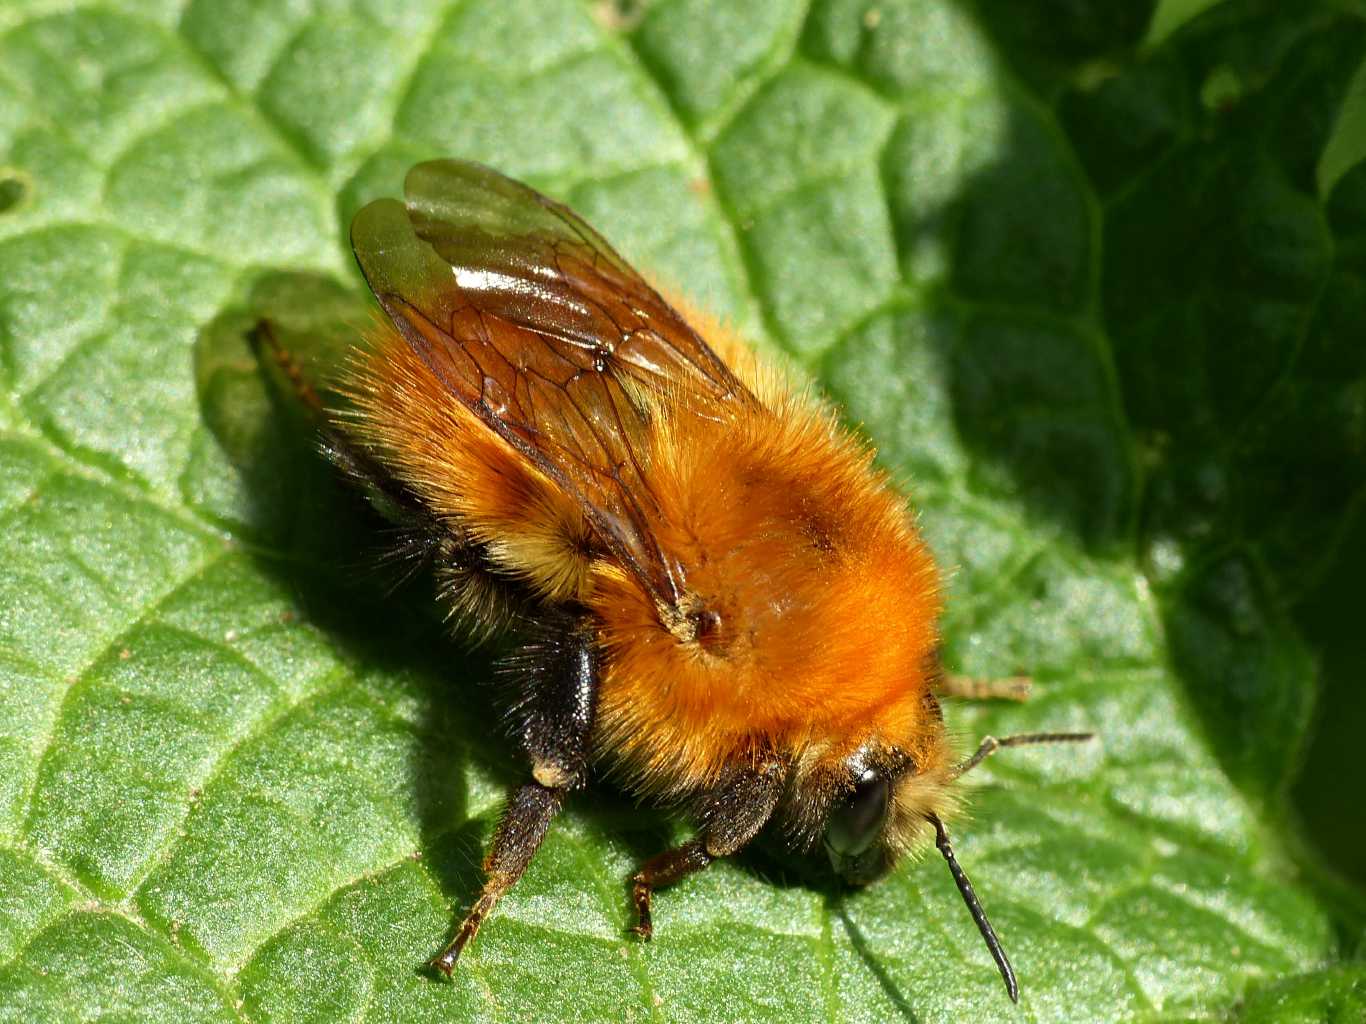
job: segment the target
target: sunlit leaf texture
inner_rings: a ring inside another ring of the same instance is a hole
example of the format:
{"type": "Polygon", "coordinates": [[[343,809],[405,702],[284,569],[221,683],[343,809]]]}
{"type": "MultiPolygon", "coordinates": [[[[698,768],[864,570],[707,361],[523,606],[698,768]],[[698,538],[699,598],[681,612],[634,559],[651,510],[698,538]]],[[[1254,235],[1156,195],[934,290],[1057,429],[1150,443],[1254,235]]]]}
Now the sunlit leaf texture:
{"type": "MultiPolygon", "coordinates": [[[[0,16],[0,1021],[310,1022],[361,1021],[1361,1021],[1366,1013],[1360,898],[1323,867],[1286,798],[1309,740],[1322,658],[1296,611],[1338,561],[1366,492],[1366,8],[1350,0],[936,0],[255,2],[251,0],[7,0],[0,16]],[[910,496],[950,580],[946,659],[954,670],[1036,678],[1033,703],[949,709],[964,746],[986,731],[1096,729],[1090,747],[1009,751],[982,769],[956,844],[1022,977],[1022,1004],[1012,1007],[941,863],[912,863],[870,890],[845,895],[772,845],[660,895],[653,945],[629,940],[624,876],[686,827],[604,788],[576,797],[522,882],[445,985],[419,971],[477,885],[479,852],[519,765],[491,727],[490,658],[449,638],[421,582],[391,595],[368,568],[376,524],[310,451],[309,426],[251,354],[246,330],[266,315],[293,341],[343,341],[369,313],[344,237],[351,214],[373,196],[397,194],[407,166],[443,154],[483,160],[572,203],[638,263],[808,372],[871,438],[910,496]]],[[[1327,780],[1349,819],[1361,815],[1359,745],[1352,775],[1327,780]]],[[[1360,618],[1344,614],[1333,642],[1360,645],[1360,618]]]]}

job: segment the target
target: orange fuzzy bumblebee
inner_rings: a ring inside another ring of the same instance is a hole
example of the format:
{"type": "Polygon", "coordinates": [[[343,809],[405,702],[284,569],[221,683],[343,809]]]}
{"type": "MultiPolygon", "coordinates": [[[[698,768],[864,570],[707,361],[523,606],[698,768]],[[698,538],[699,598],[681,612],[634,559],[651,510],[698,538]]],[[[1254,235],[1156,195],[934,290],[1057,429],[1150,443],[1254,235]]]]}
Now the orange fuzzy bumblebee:
{"type": "Polygon", "coordinates": [[[1014,976],[950,848],[943,824],[957,776],[1001,744],[1081,737],[1036,735],[986,742],[973,760],[959,764],[947,741],[938,699],[940,579],[903,502],[828,406],[800,390],[715,323],[680,314],[570,210],[478,164],[439,161],[418,165],[407,176],[406,201],[376,200],[356,215],[351,236],[359,263],[385,314],[348,366],[328,431],[329,454],[369,490],[378,507],[408,533],[405,549],[428,558],[447,606],[481,630],[516,628],[525,640],[508,665],[513,727],[530,761],[531,779],[514,791],[485,863],[487,885],[453,941],[433,963],[447,973],[501,895],[520,877],[564,798],[599,763],[638,795],[691,802],[698,837],[645,863],[632,881],[640,935],[650,937],[652,891],[741,848],[775,818],[804,849],[824,845],[836,867],[854,882],[875,877],[921,838],[934,836],[1015,998],[1014,976]]]}

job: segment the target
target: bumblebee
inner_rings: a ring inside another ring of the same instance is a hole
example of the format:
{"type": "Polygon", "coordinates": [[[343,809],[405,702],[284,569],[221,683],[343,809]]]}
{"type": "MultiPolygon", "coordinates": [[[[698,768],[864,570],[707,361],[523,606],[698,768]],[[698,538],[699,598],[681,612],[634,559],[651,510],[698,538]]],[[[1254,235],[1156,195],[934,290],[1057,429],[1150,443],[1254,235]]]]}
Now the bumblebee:
{"type": "Polygon", "coordinates": [[[651,938],[653,892],[742,849],[773,821],[799,849],[824,852],[847,881],[869,882],[919,843],[936,843],[1015,1000],[1015,973],[953,852],[944,822],[956,806],[956,780],[1000,746],[1090,738],[1069,733],[987,738],[967,760],[957,758],[947,737],[939,697],[957,690],[940,668],[938,623],[943,599],[939,573],[903,499],[829,405],[797,386],[716,321],[667,300],[574,212],[478,163],[443,160],[419,164],[407,175],[404,201],[380,198],[357,213],[350,232],[356,258],[382,312],[340,376],[338,404],[326,410],[325,451],[403,532],[403,550],[430,561],[441,600],[452,615],[481,632],[515,630],[521,642],[504,667],[513,730],[529,764],[529,776],[512,793],[486,857],[484,888],[434,967],[448,974],[502,896],[518,881],[568,796],[600,768],[640,798],[686,805],[697,825],[696,837],[641,864],[631,881],[637,934],[651,938]]]}

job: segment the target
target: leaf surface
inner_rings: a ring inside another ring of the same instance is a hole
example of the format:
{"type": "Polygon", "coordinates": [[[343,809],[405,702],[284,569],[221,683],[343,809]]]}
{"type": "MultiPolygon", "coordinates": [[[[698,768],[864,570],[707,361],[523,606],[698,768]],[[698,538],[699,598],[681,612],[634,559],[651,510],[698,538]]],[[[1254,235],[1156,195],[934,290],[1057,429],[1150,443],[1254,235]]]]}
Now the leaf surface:
{"type": "Polygon", "coordinates": [[[1366,495],[1366,103],[1366,12],[1349,2],[1035,0],[977,5],[938,0],[508,4],[489,0],[274,5],[238,0],[104,0],[79,6],[21,0],[0,10],[0,856],[0,1021],[868,1020],[977,1021],[1357,1020],[1362,1012],[1361,915],[1321,885],[1285,806],[1314,707],[1316,650],[1296,629],[1293,610],[1333,562],[1366,495]],[[343,344],[367,312],[344,239],[351,214],[372,197],[397,194],[408,165],[444,154],[480,159],[568,201],[637,264],[807,369],[869,435],[906,488],[950,580],[946,660],[955,671],[1035,677],[1031,704],[950,709],[965,747],[983,733],[1094,728],[1091,747],[1009,751],[982,768],[955,843],[1023,979],[1014,1009],[941,864],[909,864],[870,890],[843,895],[773,850],[720,865],[659,897],[655,943],[629,941],[625,876],[683,827],[601,790],[578,798],[447,986],[419,972],[477,886],[479,854],[519,765],[490,731],[489,656],[448,640],[421,586],[391,598],[362,571],[374,526],[309,450],[307,431],[251,357],[244,334],[264,314],[291,335],[343,344]]]}

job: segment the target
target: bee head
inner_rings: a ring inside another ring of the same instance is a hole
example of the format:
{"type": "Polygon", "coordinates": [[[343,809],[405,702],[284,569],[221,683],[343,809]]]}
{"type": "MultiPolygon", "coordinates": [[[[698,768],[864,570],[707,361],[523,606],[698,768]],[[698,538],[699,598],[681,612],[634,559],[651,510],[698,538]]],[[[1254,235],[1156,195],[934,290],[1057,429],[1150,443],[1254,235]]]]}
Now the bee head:
{"type": "Polygon", "coordinates": [[[1015,974],[994,931],[952,849],[941,815],[952,810],[954,800],[949,786],[964,768],[949,761],[941,730],[923,750],[931,756],[918,759],[897,748],[873,741],[862,745],[842,763],[846,780],[841,793],[828,803],[823,842],[835,870],[850,884],[865,884],[886,873],[902,854],[925,840],[933,840],[948,865],[962,897],[1001,972],[1010,999],[1018,1002],[1018,986],[1015,974]]]}
{"type": "Polygon", "coordinates": [[[862,745],[829,773],[833,791],[827,802],[821,842],[834,870],[849,884],[863,885],[885,874],[902,855],[933,836],[932,817],[941,817],[953,809],[952,766],[942,741],[924,747],[917,756],[873,740],[862,745]]]}
{"type": "Polygon", "coordinates": [[[938,714],[929,716],[939,727],[919,732],[919,747],[896,746],[874,740],[864,741],[851,755],[831,760],[808,776],[808,785],[816,789],[823,774],[826,794],[809,802],[808,808],[820,807],[824,823],[823,844],[836,871],[849,883],[866,884],[887,871],[900,855],[926,840],[932,840],[945,860],[961,896],[1000,971],[1011,1001],[1018,1001],[1018,982],[999,940],[953,850],[942,818],[955,808],[953,782],[1000,748],[1044,743],[1081,742],[1094,738],[1089,732],[1031,733],[998,738],[987,736],[973,756],[955,764],[946,744],[938,714]]]}

